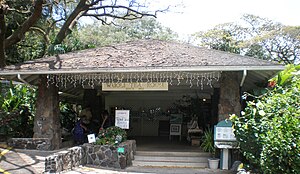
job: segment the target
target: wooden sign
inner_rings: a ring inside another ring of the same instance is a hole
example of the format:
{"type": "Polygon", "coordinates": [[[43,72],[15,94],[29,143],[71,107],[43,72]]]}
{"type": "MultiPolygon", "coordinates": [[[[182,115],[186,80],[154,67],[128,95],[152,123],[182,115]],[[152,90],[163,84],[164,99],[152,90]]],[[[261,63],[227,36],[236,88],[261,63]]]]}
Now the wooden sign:
{"type": "Polygon", "coordinates": [[[150,83],[142,82],[132,82],[130,83],[102,83],[102,91],[168,91],[168,83],[166,82],[154,82],[150,83]]]}

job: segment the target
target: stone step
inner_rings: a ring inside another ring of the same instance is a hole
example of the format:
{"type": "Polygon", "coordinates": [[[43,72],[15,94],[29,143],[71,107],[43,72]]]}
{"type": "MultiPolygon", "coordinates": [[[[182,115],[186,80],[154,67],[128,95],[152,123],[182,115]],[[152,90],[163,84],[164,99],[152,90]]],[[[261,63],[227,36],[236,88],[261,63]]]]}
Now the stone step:
{"type": "Polygon", "coordinates": [[[139,166],[145,166],[162,167],[178,167],[195,168],[207,168],[208,166],[208,162],[201,162],[197,163],[187,162],[170,162],[152,161],[138,161],[134,160],[132,164],[132,166],[136,167],[139,166]]]}
{"type": "Polygon", "coordinates": [[[208,167],[208,160],[211,156],[211,154],[210,153],[195,151],[197,152],[181,152],[159,151],[136,151],[135,159],[133,162],[133,166],[143,166],[164,167],[177,167],[198,168],[204,168],[208,167]]]}
{"type": "Polygon", "coordinates": [[[154,161],[167,162],[187,162],[196,163],[207,162],[207,161],[209,157],[200,157],[182,156],[146,156],[136,155],[135,158],[136,161],[149,161],[156,162],[154,161]]]}
{"type": "Polygon", "coordinates": [[[177,152],[161,151],[136,151],[136,155],[134,156],[156,156],[173,157],[211,157],[211,154],[206,152],[177,152]]]}

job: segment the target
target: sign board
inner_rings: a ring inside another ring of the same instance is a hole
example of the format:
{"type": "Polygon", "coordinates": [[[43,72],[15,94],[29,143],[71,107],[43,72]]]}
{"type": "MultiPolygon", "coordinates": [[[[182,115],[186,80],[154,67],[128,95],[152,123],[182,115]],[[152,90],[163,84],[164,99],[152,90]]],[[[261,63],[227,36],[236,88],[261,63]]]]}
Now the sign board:
{"type": "Polygon", "coordinates": [[[102,91],[168,91],[168,83],[166,82],[153,82],[149,83],[145,82],[132,82],[130,83],[102,83],[102,91]]]}
{"type": "Polygon", "coordinates": [[[219,148],[228,149],[233,148],[237,148],[238,146],[235,135],[234,135],[232,126],[232,122],[229,120],[224,120],[220,122],[214,127],[214,144],[219,148]]]}
{"type": "Polygon", "coordinates": [[[234,135],[232,127],[216,127],[216,135],[215,140],[228,141],[236,141],[235,135],[234,135]]]}
{"type": "Polygon", "coordinates": [[[116,110],[115,113],[115,126],[117,126],[123,129],[129,129],[129,110],[116,110]]]}
{"type": "Polygon", "coordinates": [[[88,143],[95,143],[96,142],[95,135],[96,134],[89,134],[87,135],[88,139],[88,143]]]}
{"type": "Polygon", "coordinates": [[[117,150],[118,153],[120,153],[124,154],[125,152],[125,151],[124,147],[118,147],[117,150]]]}

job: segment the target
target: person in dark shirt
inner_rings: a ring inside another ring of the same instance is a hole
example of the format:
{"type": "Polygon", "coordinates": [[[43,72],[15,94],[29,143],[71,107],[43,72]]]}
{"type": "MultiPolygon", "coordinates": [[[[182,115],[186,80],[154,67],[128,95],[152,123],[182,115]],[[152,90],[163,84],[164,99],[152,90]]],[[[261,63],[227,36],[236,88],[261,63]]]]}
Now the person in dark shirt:
{"type": "Polygon", "coordinates": [[[92,116],[90,110],[88,109],[84,109],[80,114],[80,118],[75,124],[73,131],[73,136],[75,144],[75,145],[79,145],[87,142],[87,137],[85,136],[91,132],[88,128],[88,126],[90,122],[91,116],[92,116]]]}

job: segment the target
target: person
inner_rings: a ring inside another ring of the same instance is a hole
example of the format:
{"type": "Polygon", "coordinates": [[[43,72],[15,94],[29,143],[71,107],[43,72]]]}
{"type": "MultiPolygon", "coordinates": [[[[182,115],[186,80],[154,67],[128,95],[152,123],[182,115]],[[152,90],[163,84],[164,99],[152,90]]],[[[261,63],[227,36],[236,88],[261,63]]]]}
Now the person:
{"type": "Polygon", "coordinates": [[[108,111],[106,110],[104,110],[101,114],[102,119],[102,123],[100,127],[100,131],[101,129],[105,129],[111,126],[112,126],[112,119],[109,115],[108,111]]]}
{"type": "Polygon", "coordinates": [[[73,134],[75,145],[79,145],[87,142],[87,138],[86,135],[90,133],[90,130],[88,129],[88,125],[90,122],[90,118],[91,120],[92,115],[89,109],[85,109],[80,113],[80,117],[79,119],[75,124],[73,131],[73,134]]]}

